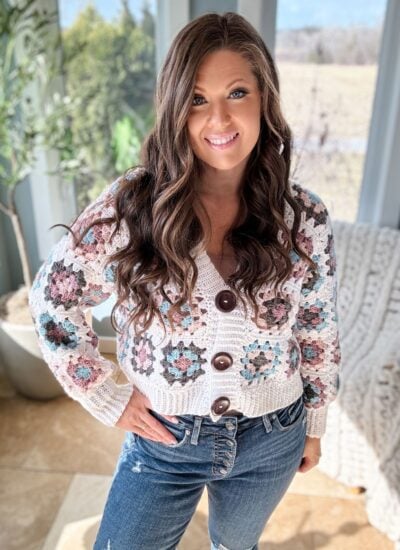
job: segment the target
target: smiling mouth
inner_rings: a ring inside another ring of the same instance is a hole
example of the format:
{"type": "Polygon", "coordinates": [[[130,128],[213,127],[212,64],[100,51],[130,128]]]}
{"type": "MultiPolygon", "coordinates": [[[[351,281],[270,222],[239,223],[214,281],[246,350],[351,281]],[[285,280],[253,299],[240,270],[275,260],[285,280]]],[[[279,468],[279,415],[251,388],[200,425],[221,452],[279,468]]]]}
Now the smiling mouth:
{"type": "Polygon", "coordinates": [[[238,140],[239,134],[240,133],[236,133],[231,139],[227,141],[223,140],[216,140],[214,141],[219,141],[219,143],[213,142],[206,138],[205,139],[211,148],[218,150],[220,150],[228,148],[232,146],[238,140]]]}

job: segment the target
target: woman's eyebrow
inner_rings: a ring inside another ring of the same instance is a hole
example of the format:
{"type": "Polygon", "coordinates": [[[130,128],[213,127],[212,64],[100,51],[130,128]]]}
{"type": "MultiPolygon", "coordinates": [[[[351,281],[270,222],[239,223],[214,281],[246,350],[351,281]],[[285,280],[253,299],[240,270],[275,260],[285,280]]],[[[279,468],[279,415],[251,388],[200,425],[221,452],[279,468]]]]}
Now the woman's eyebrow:
{"type": "MultiPolygon", "coordinates": [[[[226,90],[227,89],[233,84],[237,82],[243,81],[241,82],[248,82],[245,79],[241,78],[234,80],[226,86],[226,90]]],[[[196,84],[195,89],[202,91],[206,91],[203,88],[197,85],[196,84]]]]}

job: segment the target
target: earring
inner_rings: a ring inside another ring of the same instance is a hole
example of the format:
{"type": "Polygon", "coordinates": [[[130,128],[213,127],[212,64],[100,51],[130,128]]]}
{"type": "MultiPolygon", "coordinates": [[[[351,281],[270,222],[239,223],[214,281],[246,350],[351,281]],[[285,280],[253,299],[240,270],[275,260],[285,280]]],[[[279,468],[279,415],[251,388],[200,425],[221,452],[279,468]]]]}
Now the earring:
{"type": "Polygon", "coordinates": [[[282,142],[280,143],[279,152],[278,150],[279,155],[282,155],[284,148],[284,143],[282,142]]]}

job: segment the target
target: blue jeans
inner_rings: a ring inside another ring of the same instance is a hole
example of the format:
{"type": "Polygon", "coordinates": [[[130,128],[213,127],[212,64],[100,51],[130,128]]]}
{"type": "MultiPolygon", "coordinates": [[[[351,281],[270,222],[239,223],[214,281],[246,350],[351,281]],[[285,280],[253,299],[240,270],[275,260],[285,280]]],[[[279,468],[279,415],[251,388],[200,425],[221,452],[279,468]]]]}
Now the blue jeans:
{"type": "Polygon", "coordinates": [[[153,441],[132,432],[127,432],[116,467],[95,544],[93,550],[172,550],[176,548],[195,512],[205,486],[207,486],[209,508],[208,531],[212,550],[258,550],[257,543],[270,516],[284,495],[301,462],[306,439],[306,411],[302,396],[286,407],[259,417],[222,416],[215,424],[209,416],[184,415],[178,416],[179,424],[175,424],[152,410],[151,414],[173,433],[178,442],[171,445],[153,441]]]}

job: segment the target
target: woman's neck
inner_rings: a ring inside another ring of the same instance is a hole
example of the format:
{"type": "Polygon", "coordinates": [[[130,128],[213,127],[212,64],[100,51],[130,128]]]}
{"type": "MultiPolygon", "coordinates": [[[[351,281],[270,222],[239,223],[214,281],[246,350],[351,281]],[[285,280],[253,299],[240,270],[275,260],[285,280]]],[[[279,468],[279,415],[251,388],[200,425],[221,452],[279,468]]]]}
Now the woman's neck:
{"type": "Polygon", "coordinates": [[[231,202],[238,201],[239,199],[243,176],[244,171],[243,166],[239,165],[229,170],[219,170],[209,166],[204,167],[197,186],[198,193],[202,196],[212,199],[215,201],[227,201],[231,202]]]}

